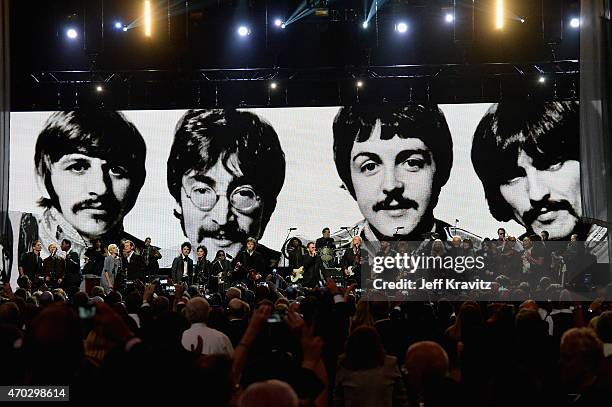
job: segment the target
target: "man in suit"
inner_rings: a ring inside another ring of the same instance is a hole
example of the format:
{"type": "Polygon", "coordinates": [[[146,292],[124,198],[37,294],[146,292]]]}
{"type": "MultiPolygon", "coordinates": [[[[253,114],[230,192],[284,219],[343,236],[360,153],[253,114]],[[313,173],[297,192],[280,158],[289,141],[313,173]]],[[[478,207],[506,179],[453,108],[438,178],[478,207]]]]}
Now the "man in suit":
{"type": "Polygon", "coordinates": [[[174,259],[172,265],[171,272],[171,276],[174,283],[180,283],[184,281],[186,282],[190,279],[188,278],[193,275],[193,261],[190,257],[191,249],[191,244],[188,242],[184,242],[181,246],[181,254],[174,259]]]}
{"type": "Polygon", "coordinates": [[[123,242],[123,268],[126,272],[127,281],[128,280],[134,281],[139,280],[145,283],[145,273],[146,267],[143,258],[139,255],[134,252],[134,244],[131,240],[127,240],[123,242]]]}
{"type": "Polygon", "coordinates": [[[61,250],[65,253],[65,275],[62,284],[64,289],[73,288],[78,288],[82,280],[79,255],[72,247],[72,242],[67,239],[63,239],[60,246],[61,250]]]}
{"type": "Polygon", "coordinates": [[[304,269],[303,280],[302,278],[301,284],[305,287],[313,288],[317,286],[317,284],[322,278],[323,267],[323,263],[321,257],[316,254],[316,244],[313,242],[309,242],[307,245],[307,254],[304,256],[302,265],[304,269]]]}
{"type": "Polygon", "coordinates": [[[43,265],[45,280],[46,285],[53,288],[60,287],[64,278],[65,273],[66,261],[62,256],[58,256],[57,249],[58,249],[56,243],[51,243],[48,248],[50,255],[43,260],[43,265]]]}
{"type": "Polygon", "coordinates": [[[35,240],[32,245],[32,251],[25,253],[20,259],[18,268],[20,277],[25,275],[29,278],[32,283],[34,283],[38,277],[43,275],[43,262],[41,258],[40,253],[42,249],[42,244],[40,240],[35,240]]]}
{"type": "Polygon", "coordinates": [[[233,265],[233,270],[232,279],[235,283],[253,281],[257,275],[262,276],[264,275],[267,267],[266,265],[266,261],[263,255],[256,250],[257,242],[254,238],[249,237],[246,242],[245,247],[238,254],[234,260],[233,265]],[[249,279],[249,274],[252,277],[249,279]]]}

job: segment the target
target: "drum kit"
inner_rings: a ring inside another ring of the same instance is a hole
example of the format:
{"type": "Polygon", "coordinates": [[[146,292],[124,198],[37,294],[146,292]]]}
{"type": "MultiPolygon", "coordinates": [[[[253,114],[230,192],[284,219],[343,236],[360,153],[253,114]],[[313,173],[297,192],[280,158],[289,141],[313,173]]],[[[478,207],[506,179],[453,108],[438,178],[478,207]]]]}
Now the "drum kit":
{"type": "MultiPolygon", "coordinates": [[[[326,246],[321,248],[317,250],[317,254],[320,256],[322,261],[325,268],[332,268],[339,267],[342,257],[346,249],[350,247],[350,240],[341,239],[334,241],[334,246],[326,246]]],[[[283,255],[288,259],[289,258],[288,254],[287,247],[289,243],[292,238],[286,241],[282,248],[283,255]]]]}

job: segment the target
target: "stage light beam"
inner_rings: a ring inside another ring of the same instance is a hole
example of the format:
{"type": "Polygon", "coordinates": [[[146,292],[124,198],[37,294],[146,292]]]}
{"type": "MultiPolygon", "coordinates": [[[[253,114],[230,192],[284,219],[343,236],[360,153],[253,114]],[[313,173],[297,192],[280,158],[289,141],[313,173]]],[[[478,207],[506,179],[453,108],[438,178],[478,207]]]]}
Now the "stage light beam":
{"type": "Polygon", "coordinates": [[[120,21],[116,21],[114,24],[114,27],[117,29],[121,29],[123,26],[121,22],[120,21]]]}
{"type": "Polygon", "coordinates": [[[278,18],[274,20],[274,25],[277,27],[281,27],[283,24],[282,20],[278,18]]]}
{"type": "Polygon", "coordinates": [[[543,84],[546,82],[546,78],[542,75],[540,75],[538,79],[538,83],[543,84]]]}
{"type": "Polygon", "coordinates": [[[504,4],[503,0],[496,0],[496,4],[495,17],[496,17],[495,22],[496,29],[503,29],[504,25],[504,4]]]}
{"type": "Polygon", "coordinates": [[[277,87],[277,83],[275,82],[271,82],[270,85],[270,89],[275,90],[277,87]]]}
{"type": "Polygon", "coordinates": [[[446,13],[445,16],[445,22],[450,24],[450,23],[454,22],[454,15],[451,13],[446,13]]]}
{"type": "Polygon", "coordinates": [[[77,38],[78,37],[78,33],[76,29],[72,28],[70,28],[66,30],[66,36],[70,39],[72,40],[77,38]]]}
{"type": "Polygon", "coordinates": [[[360,80],[359,79],[356,83],[356,87],[358,88],[362,88],[363,86],[363,82],[360,80]]]}
{"type": "Polygon", "coordinates": [[[144,22],[145,36],[150,37],[152,34],[152,21],[151,4],[149,0],[144,1],[144,22]]]}
{"type": "Polygon", "coordinates": [[[362,23],[362,28],[365,29],[367,29],[369,24],[367,23],[369,22],[365,21],[362,23]]]}
{"type": "Polygon", "coordinates": [[[103,91],[103,87],[101,85],[97,85],[96,87],[96,91],[99,93],[103,91]]]}

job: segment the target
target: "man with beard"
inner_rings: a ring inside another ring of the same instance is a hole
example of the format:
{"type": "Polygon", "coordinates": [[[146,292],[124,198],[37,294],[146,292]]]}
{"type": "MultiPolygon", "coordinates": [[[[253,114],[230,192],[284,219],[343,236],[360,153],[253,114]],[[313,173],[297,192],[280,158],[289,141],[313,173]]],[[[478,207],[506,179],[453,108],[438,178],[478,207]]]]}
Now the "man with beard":
{"type": "Polygon", "coordinates": [[[549,240],[568,240],[572,234],[577,234],[580,241],[587,241],[592,253],[607,257],[607,229],[581,221],[582,211],[580,189],[579,107],[577,102],[502,102],[491,107],[479,124],[474,135],[471,155],[474,168],[482,183],[491,213],[499,221],[515,220],[527,229],[520,239],[547,231],[549,240]]]}
{"type": "MultiPolygon", "coordinates": [[[[283,185],[285,176],[285,158],[276,133],[270,125],[252,113],[233,110],[190,110],[179,120],[167,165],[167,180],[169,191],[176,201],[175,215],[180,221],[183,232],[194,246],[205,245],[212,253],[222,249],[226,254],[236,255],[248,237],[260,238],[276,206],[277,198],[283,185]]],[[[277,265],[281,254],[260,244],[258,250],[264,258],[267,266],[277,265]]]]}
{"type": "Polygon", "coordinates": [[[37,139],[34,156],[37,183],[42,195],[39,204],[45,209],[37,227],[45,251],[49,244],[66,238],[72,242],[72,250],[77,253],[81,268],[84,264],[86,250],[96,239],[100,239],[103,247],[126,238],[134,241],[139,248],[143,243],[123,231],[123,219],[133,207],[144,182],[146,174],[145,165],[146,147],[140,132],[121,113],[102,110],[59,111],[51,115],[37,139]]]}
{"type": "Polygon", "coordinates": [[[245,283],[252,287],[255,282],[263,277],[267,269],[266,260],[262,254],[258,251],[257,242],[254,238],[250,237],[246,241],[244,248],[236,256],[232,263],[233,268],[232,275],[232,280],[236,283],[245,283]]]}
{"type": "Polygon", "coordinates": [[[377,106],[350,106],[341,108],[334,121],[333,128],[335,165],[345,187],[356,201],[365,219],[360,226],[360,234],[366,241],[387,240],[403,240],[422,241],[424,237],[436,233],[440,239],[446,240],[448,224],[434,218],[433,211],[437,203],[439,194],[449,177],[453,159],[452,138],[443,113],[437,106],[412,105],[400,107],[381,105],[377,106]]]}

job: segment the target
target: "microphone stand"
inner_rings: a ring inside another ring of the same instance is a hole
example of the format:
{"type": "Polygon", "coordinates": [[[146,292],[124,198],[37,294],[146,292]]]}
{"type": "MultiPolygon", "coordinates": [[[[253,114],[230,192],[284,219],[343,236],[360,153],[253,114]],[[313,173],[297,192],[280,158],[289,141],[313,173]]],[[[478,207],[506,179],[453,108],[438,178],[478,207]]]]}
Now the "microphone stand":
{"type": "MultiPolygon", "coordinates": [[[[286,251],[288,256],[288,254],[287,248],[286,244],[288,244],[288,240],[291,233],[291,232],[296,229],[290,228],[289,227],[285,240],[284,244],[285,244],[285,253],[286,251]]],[[[281,253],[281,254],[283,258],[283,267],[286,267],[287,256],[286,256],[281,253]]],[[[281,250],[282,252],[282,247],[281,250]]]]}

